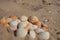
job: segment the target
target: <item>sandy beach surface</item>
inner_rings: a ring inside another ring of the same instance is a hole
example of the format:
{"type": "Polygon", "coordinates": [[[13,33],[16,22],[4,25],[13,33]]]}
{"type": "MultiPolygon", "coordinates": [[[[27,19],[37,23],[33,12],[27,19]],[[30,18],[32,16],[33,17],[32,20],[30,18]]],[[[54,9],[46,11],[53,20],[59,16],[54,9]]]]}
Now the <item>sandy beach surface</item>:
{"type": "MultiPolygon", "coordinates": [[[[3,17],[7,17],[11,15],[17,15],[19,17],[23,15],[29,16],[33,15],[32,16],[34,15],[38,17],[41,23],[44,23],[48,25],[49,26],[50,38],[49,40],[60,40],[60,0],[0,0],[0,18],[3,17]]],[[[0,40],[21,40],[19,39],[13,35],[13,34],[8,32],[7,29],[1,26],[0,27],[0,40]]],[[[27,36],[25,40],[29,40],[27,36]]],[[[37,38],[36,38],[35,40],[41,40],[37,38]]]]}

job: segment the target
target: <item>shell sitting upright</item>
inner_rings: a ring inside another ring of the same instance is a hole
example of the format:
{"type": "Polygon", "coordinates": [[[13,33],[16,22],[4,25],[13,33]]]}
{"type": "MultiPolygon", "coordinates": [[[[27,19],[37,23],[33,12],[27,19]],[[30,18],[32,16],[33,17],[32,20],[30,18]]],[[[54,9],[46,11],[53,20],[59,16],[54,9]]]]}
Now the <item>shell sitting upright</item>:
{"type": "Polygon", "coordinates": [[[2,17],[4,18],[0,19],[0,24],[1,24],[5,27],[9,27],[10,25],[9,26],[8,21],[6,17],[2,17]]]}
{"type": "Polygon", "coordinates": [[[41,23],[36,16],[30,16],[28,19],[29,22],[35,25],[38,25],[36,26],[40,28],[41,27],[41,23]]]}
{"type": "Polygon", "coordinates": [[[22,17],[18,18],[22,21],[27,21],[28,17],[24,16],[20,16],[22,17]]]}
{"type": "Polygon", "coordinates": [[[17,34],[16,32],[17,37],[21,38],[25,38],[28,32],[29,28],[29,22],[27,21],[27,17],[25,16],[24,16],[20,17],[21,22],[18,24],[17,34]]]}
{"type": "Polygon", "coordinates": [[[41,31],[39,34],[39,36],[41,39],[48,40],[50,37],[50,33],[48,31],[48,26],[44,24],[42,28],[42,30],[43,30],[45,31],[41,31]]]}
{"type": "Polygon", "coordinates": [[[14,15],[12,16],[8,17],[12,19],[14,20],[19,18],[18,17],[14,15]]]}
{"type": "Polygon", "coordinates": [[[23,21],[25,22],[21,22],[18,24],[17,35],[16,33],[17,37],[23,38],[27,35],[29,28],[29,26],[27,26],[28,22],[27,22],[23,21]],[[26,27],[26,28],[25,29],[25,27],[26,27]]]}
{"type": "Polygon", "coordinates": [[[34,39],[36,36],[36,34],[34,30],[30,30],[30,37],[34,39]]]}
{"type": "Polygon", "coordinates": [[[30,32],[29,30],[30,39],[34,39],[36,36],[36,34],[34,30],[38,29],[37,28],[37,26],[30,23],[30,32]]]}
{"type": "Polygon", "coordinates": [[[19,22],[15,20],[11,20],[13,21],[9,22],[10,26],[9,28],[14,31],[17,30],[17,26],[19,22]]]}
{"type": "Polygon", "coordinates": [[[50,36],[49,32],[40,32],[39,37],[42,39],[48,40],[50,36]]]}
{"type": "Polygon", "coordinates": [[[6,19],[6,17],[2,17],[4,18],[0,19],[0,23],[3,24],[8,23],[6,19]]]}

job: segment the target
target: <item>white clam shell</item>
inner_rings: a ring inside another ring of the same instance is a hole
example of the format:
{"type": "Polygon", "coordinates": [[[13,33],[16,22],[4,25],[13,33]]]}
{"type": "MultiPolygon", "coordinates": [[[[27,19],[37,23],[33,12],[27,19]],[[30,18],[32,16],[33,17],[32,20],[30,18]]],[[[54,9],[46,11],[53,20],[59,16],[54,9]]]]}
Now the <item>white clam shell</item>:
{"type": "Polygon", "coordinates": [[[13,26],[18,24],[19,22],[15,20],[12,20],[12,21],[8,23],[12,26],[13,26]]]}
{"type": "Polygon", "coordinates": [[[24,22],[20,22],[18,25],[19,28],[17,30],[17,37],[24,38],[27,34],[28,30],[27,30],[23,28],[29,23],[26,21],[22,21],[24,22]]]}
{"type": "Polygon", "coordinates": [[[13,26],[9,27],[9,28],[14,31],[18,29],[17,28],[16,26],[13,26]]]}
{"type": "Polygon", "coordinates": [[[40,32],[39,37],[42,39],[47,39],[45,40],[49,39],[49,32],[40,32]]]}
{"type": "Polygon", "coordinates": [[[37,28],[39,27],[35,25],[32,25],[35,31],[37,28]]]}
{"type": "Polygon", "coordinates": [[[24,38],[27,34],[28,31],[23,28],[21,28],[17,30],[17,37],[24,38]]]}
{"type": "Polygon", "coordinates": [[[35,31],[30,30],[32,31],[30,31],[30,36],[31,38],[35,38],[36,36],[36,35],[35,31]]]}
{"type": "Polygon", "coordinates": [[[29,23],[26,21],[22,22],[21,21],[18,25],[19,28],[23,28],[29,23]]]}
{"type": "Polygon", "coordinates": [[[13,21],[9,22],[10,26],[9,28],[14,31],[17,30],[17,26],[19,22],[15,20],[11,20],[13,21]]]}
{"type": "Polygon", "coordinates": [[[30,23],[30,30],[33,29],[34,29],[34,30],[38,28],[37,26],[30,23]]]}
{"type": "Polygon", "coordinates": [[[40,28],[38,28],[34,31],[37,33],[44,32],[44,30],[40,28]]]}

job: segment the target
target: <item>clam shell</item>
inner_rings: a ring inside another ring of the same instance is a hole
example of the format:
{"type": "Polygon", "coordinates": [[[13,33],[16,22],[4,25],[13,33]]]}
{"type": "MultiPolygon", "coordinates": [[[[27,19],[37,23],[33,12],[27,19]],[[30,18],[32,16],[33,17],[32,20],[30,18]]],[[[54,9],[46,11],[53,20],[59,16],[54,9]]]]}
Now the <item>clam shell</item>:
{"type": "Polygon", "coordinates": [[[17,37],[24,38],[27,34],[28,31],[23,28],[21,28],[17,30],[17,37]]]}

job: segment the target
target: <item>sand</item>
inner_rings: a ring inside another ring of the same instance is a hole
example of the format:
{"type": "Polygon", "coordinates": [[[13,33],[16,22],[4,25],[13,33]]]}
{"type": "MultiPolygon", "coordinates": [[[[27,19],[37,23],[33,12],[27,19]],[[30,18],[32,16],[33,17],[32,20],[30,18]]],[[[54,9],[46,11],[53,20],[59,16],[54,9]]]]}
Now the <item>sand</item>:
{"type": "MultiPolygon", "coordinates": [[[[33,15],[32,16],[34,15],[38,17],[41,23],[44,23],[48,25],[49,26],[50,38],[49,40],[60,40],[60,33],[56,33],[59,32],[60,32],[60,1],[58,0],[0,0],[0,18],[4,16],[5,17],[7,17],[11,15],[17,15],[19,17],[23,15],[29,16],[33,15]]],[[[8,32],[7,29],[2,26],[0,26],[0,40],[21,40],[19,39],[13,35],[13,34],[8,32]]],[[[27,36],[26,39],[27,40],[29,40],[27,36]]],[[[37,40],[41,40],[39,39],[34,39],[37,40]]]]}

